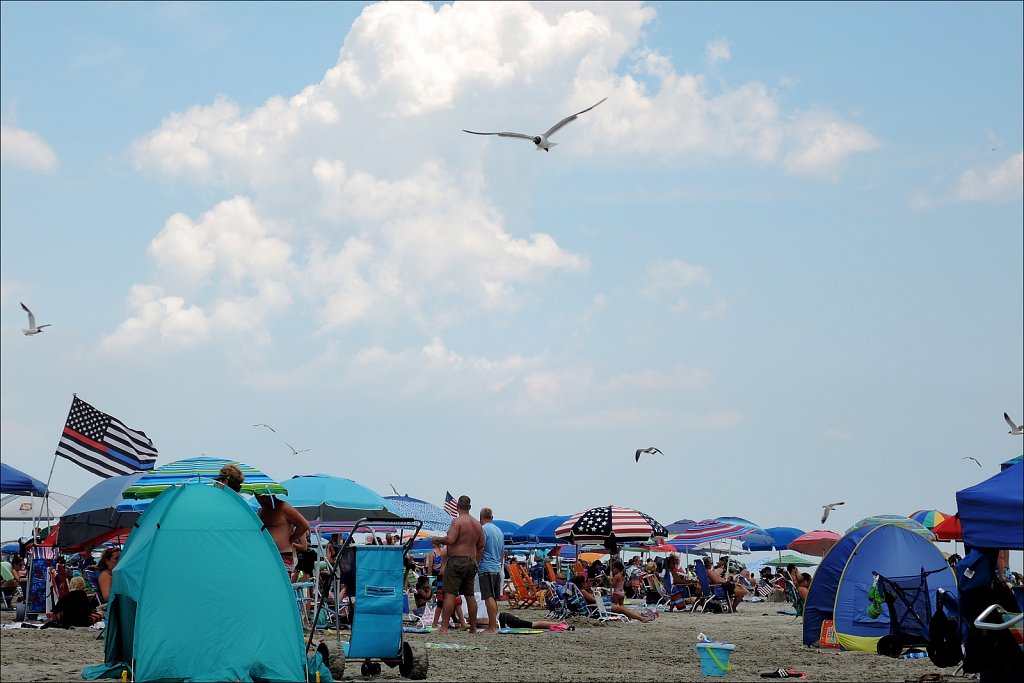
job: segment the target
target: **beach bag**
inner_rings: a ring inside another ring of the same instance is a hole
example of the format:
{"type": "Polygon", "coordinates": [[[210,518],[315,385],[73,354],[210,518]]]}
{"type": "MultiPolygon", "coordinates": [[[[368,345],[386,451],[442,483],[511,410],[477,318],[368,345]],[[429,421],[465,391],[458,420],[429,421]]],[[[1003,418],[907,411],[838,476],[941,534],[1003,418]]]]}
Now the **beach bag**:
{"type": "Polygon", "coordinates": [[[958,620],[947,615],[943,598],[944,593],[940,595],[938,608],[933,616],[929,625],[929,640],[927,646],[927,653],[932,662],[936,667],[943,668],[959,665],[963,658],[961,634],[958,620]]]}

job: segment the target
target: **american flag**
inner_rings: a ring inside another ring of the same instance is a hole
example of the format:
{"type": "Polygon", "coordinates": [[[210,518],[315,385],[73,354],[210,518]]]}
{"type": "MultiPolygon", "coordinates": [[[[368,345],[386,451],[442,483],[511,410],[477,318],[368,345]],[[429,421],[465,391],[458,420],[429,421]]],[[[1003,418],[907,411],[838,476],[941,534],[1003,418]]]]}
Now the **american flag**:
{"type": "Polygon", "coordinates": [[[105,478],[153,469],[158,453],[151,440],[142,432],[128,428],[119,420],[98,410],[75,395],[55,454],[64,457],[96,475],[105,478]]]}
{"type": "Polygon", "coordinates": [[[457,500],[446,490],[446,496],[443,508],[451,517],[458,517],[458,507],[457,500]]]}

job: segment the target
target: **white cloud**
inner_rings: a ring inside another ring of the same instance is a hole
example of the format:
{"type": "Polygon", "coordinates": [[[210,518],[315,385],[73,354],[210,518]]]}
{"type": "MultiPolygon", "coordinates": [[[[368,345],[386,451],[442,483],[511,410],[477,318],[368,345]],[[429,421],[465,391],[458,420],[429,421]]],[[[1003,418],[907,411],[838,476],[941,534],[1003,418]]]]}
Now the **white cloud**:
{"type": "Polygon", "coordinates": [[[36,133],[11,126],[3,125],[0,129],[0,162],[22,167],[32,171],[47,173],[54,173],[58,165],[58,158],[54,150],[36,133]]]}
{"type": "Polygon", "coordinates": [[[730,42],[725,39],[716,39],[707,43],[705,53],[705,60],[709,68],[713,68],[719,64],[729,61],[731,58],[730,42]]]}
{"type": "Polygon", "coordinates": [[[1000,203],[1020,200],[1024,194],[1024,152],[1019,152],[995,166],[981,169],[971,169],[964,172],[957,183],[956,196],[959,201],[970,202],[1000,203]]]}
{"type": "Polygon", "coordinates": [[[841,162],[854,153],[871,151],[880,147],[880,142],[869,132],[861,126],[839,120],[834,114],[826,112],[814,112],[796,116],[789,126],[790,149],[784,159],[786,169],[793,174],[815,177],[824,174],[834,177],[838,173],[841,162]]]}

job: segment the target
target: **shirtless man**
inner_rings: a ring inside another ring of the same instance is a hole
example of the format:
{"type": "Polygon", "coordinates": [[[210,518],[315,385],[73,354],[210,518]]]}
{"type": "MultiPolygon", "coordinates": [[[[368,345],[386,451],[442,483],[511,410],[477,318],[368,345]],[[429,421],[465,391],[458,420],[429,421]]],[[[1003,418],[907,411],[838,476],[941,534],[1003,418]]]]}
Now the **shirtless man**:
{"type": "Polygon", "coordinates": [[[458,516],[452,521],[446,536],[432,538],[434,546],[447,545],[447,555],[443,576],[444,600],[440,626],[438,633],[444,634],[448,632],[449,620],[455,607],[455,599],[458,594],[465,597],[469,618],[469,631],[475,634],[477,627],[477,605],[473,589],[474,579],[478,568],[477,559],[484,551],[484,534],[481,524],[469,514],[471,503],[469,496],[462,495],[458,500],[458,516]]]}
{"type": "Polygon", "coordinates": [[[310,528],[308,523],[296,509],[288,503],[279,499],[275,496],[267,493],[256,493],[256,498],[260,506],[258,513],[259,517],[271,535],[281,555],[282,561],[290,577],[294,568],[296,550],[303,551],[308,549],[307,534],[310,528]]]}
{"type": "MultiPolygon", "coordinates": [[[[711,557],[704,557],[703,562],[711,586],[718,585],[724,585],[730,582],[721,574],[711,567],[711,557]]],[[[734,613],[741,602],[748,592],[742,584],[733,581],[732,610],[734,613]]]]}

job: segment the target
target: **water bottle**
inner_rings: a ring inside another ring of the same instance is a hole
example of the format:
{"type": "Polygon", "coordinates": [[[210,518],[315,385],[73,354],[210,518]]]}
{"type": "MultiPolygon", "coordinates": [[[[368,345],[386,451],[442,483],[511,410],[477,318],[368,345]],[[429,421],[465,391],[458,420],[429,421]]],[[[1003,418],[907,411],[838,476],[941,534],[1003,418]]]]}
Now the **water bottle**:
{"type": "Polygon", "coordinates": [[[900,659],[917,659],[929,657],[926,651],[913,651],[900,656],[900,659]]]}

